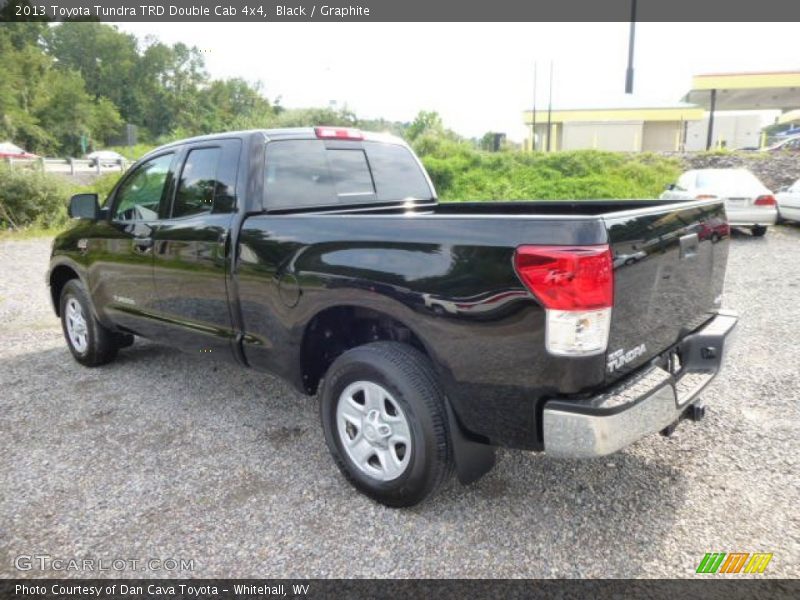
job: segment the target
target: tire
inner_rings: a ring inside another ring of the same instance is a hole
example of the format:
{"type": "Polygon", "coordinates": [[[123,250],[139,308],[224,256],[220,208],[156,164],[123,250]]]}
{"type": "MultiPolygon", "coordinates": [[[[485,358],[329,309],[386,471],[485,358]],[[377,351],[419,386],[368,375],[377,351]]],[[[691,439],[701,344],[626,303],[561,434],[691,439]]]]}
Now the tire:
{"type": "Polygon", "coordinates": [[[75,278],[66,283],[62,291],[60,301],[60,312],[63,332],[68,346],[75,360],[86,367],[94,367],[106,364],[114,360],[124,338],[119,334],[111,331],[105,327],[94,317],[88,295],[82,283],[75,278]]]}
{"type": "Polygon", "coordinates": [[[349,350],[337,358],[330,367],[322,385],[320,411],[326,442],[336,464],[347,480],[358,490],[378,502],[391,507],[408,507],[419,503],[434,494],[453,472],[454,461],[443,394],[437,382],[431,363],[422,353],[410,346],[394,342],[375,342],[349,350]]]}
{"type": "Polygon", "coordinates": [[[765,235],[767,231],[767,227],[765,226],[758,225],[751,228],[751,232],[754,237],[761,237],[765,235]]]}

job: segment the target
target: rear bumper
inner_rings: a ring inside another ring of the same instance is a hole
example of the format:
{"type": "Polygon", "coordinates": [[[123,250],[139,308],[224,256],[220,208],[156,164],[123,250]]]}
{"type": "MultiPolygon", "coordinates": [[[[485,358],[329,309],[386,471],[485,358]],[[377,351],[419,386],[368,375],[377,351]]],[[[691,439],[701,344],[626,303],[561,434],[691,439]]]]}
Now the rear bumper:
{"type": "Polygon", "coordinates": [[[573,401],[562,399],[547,401],[543,411],[544,450],[550,455],[568,458],[586,458],[602,456],[618,451],[646,435],[660,431],[680,419],[702,390],[720,370],[725,351],[738,319],[734,313],[720,313],[702,328],[683,339],[677,348],[682,365],[675,376],[663,366],[654,364],[602,394],[587,400],[573,401]]]}
{"type": "Polygon", "coordinates": [[[737,209],[726,208],[726,212],[729,225],[734,226],[773,225],[776,223],[778,212],[777,208],[773,206],[765,206],[761,207],[752,207],[737,209]]]}

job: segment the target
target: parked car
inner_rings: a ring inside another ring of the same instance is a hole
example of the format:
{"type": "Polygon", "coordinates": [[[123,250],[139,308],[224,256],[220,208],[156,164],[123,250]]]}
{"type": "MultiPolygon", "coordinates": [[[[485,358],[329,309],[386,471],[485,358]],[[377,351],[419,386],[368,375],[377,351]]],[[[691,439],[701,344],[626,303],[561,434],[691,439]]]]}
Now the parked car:
{"type": "Polygon", "coordinates": [[[55,238],[47,282],[70,352],[79,363],[92,368],[109,362],[138,335],[178,347],[200,358],[227,360],[282,376],[303,394],[319,396],[323,435],[337,467],[358,490],[389,506],[411,506],[433,493],[454,469],[462,483],[474,482],[492,467],[496,445],[545,452],[557,457],[595,457],[614,452],[648,434],[672,429],[683,417],[699,420],[703,414],[697,395],[718,372],[727,338],[738,318],[720,309],[729,236],[715,244],[699,238],[698,227],[706,220],[725,220],[720,198],[678,203],[655,200],[440,203],[422,164],[401,139],[342,128],[319,127],[230,133],[183,140],[154,150],[129,169],[100,208],[96,194],[80,194],[70,200],[72,227],[55,238]],[[636,265],[613,264],[614,256],[634,252],[636,265]]]}
{"type": "Polygon", "coordinates": [[[751,229],[753,236],[762,236],[767,232],[767,227],[774,224],[777,218],[777,202],[771,191],[759,181],[757,177],[745,169],[701,169],[688,171],[682,174],[676,183],[668,185],[660,198],[671,200],[721,199],[725,202],[728,225],[751,229]]]}
{"type": "Polygon", "coordinates": [[[126,160],[124,156],[114,151],[106,150],[99,151],[95,151],[86,155],[85,158],[90,161],[90,166],[97,166],[99,162],[101,167],[108,166],[119,166],[125,162],[126,160]]]}
{"type": "Polygon", "coordinates": [[[730,232],[730,227],[727,221],[721,218],[712,218],[702,222],[698,228],[698,233],[700,240],[709,239],[713,242],[716,242],[729,236],[730,232]]]}
{"type": "Polygon", "coordinates": [[[631,265],[648,256],[646,252],[642,250],[628,254],[615,254],[613,262],[613,267],[617,268],[624,265],[631,265]]]}
{"type": "Polygon", "coordinates": [[[763,151],[772,152],[800,152],[800,135],[788,137],[762,149],[763,151]]]}
{"type": "Polygon", "coordinates": [[[789,186],[776,194],[776,198],[778,205],[779,218],[789,220],[800,222],[800,178],[793,185],[789,186]]]}
{"type": "Polygon", "coordinates": [[[38,158],[38,155],[27,152],[20,147],[10,142],[2,142],[0,145],[0,159],[4,159],[8,158],[15,159],[34,159],[38,158]]]}

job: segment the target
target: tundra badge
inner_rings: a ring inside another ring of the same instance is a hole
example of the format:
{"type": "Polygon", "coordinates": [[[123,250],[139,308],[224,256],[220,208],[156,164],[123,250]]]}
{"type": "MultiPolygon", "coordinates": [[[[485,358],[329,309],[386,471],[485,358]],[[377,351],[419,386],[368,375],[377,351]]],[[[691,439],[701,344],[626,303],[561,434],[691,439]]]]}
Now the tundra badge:
{"type": "Polygon", "coordinates": [[[609,372],[613,372],[634,360],[646,352],[646,346],[644,343],[627,351],[623,348],[621,348],[609,354],[608,358],[607,367],[609,372]]]}

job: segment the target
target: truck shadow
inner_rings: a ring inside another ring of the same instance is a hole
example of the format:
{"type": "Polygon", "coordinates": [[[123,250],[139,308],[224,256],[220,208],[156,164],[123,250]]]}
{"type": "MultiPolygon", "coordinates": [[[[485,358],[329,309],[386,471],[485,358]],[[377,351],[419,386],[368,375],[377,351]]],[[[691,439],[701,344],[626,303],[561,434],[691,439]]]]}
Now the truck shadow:
{"type": "MultiPolygon", "coordinates": [[[[111,542],[113,551],[123,552],[141,538],[157,542],[179,525],[180,517],[201,513],[212,522],[247,522],[238,534],[243,547],[270,533],[278,522],[288,522],[317,549],[323,569],[326,552],[341,554],[340,540],[346,538],[361,554],[374,552],[369,540],[348,533],[359,530],[363,515],[370,515],[372,537],[391,539],[398,550],[414,556],[419,536],[429,538],[432,527],[471,562],[488,553],[511,567],[495,576],[630,576],[644,572],[659,540],[669,538],[687,486],[674,449],[651,448],[666,443],[660,438],[645,440],[631,450],[596,461],[565,461],[523,452],[500,450],[494,471],[467,488],[453,481],[429,502],[403,512],[382,507],[354,491],[337,472],[322,438],[316,400],[301,396],[280,380],[231,365],[214,363],[148,342],[138,341],[108,366],[87,370],[74,363],[63,346],[6,358],[0,361],[0,371],[11,386],[25,382],[25,395],[11,395],[4,401],[9,433],[0,444],[0,463],[10,484],[9,492],[24,499],[33,483],[55,495],[47,504],[27,500],[19,518],[42,535],[77,513],[87,533],[104,510],[119,510],[130,515],[130,525],[120,523],[111,542]],[[80,503],[112,485],[123,486],[133,478],[148,495],[104,497],[104,508],[95,510],[80,503]],[[63,477],[54,479],[49,469],[21,461],[22,452],[44,457],[58,465],[63,477]],[[115,458],[88,472],[83,469],[88,455],[115,458]],[[624,539],[625,546],[643,551],[615,556],[614,542],[624,539]],[[308,517],[321,511],[338,516],[330,521],[308,517]],[[252,506],[260,506],[258,521],[252,521],[252,506]],[[66,483],[72,476],[81,483],[66,483]]],[[[424,572],[446,576],[451,565],[439,557],[424,572]]],[[[74,539],[48,552],[69,552],[74,539]]],[[[28,539],[33,530],[15,531],[17,539],[28,539]]],[[[205,550],[196,550],[201,563],[205,550]]],[[[489,575],[477,567],[476,576],[489,575]]]]}
{"type": "Polygon", "coordinates": [[[770,234],[769,230],[764,236],[759,237],[753,236],[750,232],[745,230],[731,227],[731,239],[738,242],[749,243],[765,243],[766,237],[770,234]]]}

